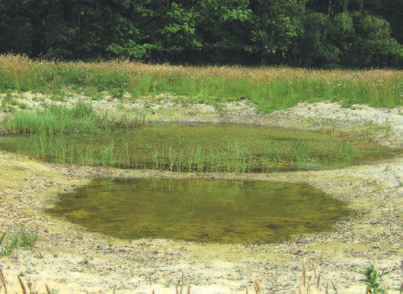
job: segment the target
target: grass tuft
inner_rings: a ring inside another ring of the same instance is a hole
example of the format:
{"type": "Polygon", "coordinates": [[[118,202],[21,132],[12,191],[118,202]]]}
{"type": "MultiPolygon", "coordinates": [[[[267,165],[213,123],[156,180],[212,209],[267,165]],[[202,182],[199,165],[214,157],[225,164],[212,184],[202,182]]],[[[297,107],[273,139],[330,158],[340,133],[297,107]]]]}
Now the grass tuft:
{"type": "Polygon", "coordinates": [[[34,112],[26,111],[17,112],[12,116],[6,116],[3,122],[3,128],[6,133],[25,135],[38,135],[44,137],[58,135],[83,135],[98,134],[102,132],[109,131],[116,129],[131,128],[138,128],[149,122],[145,112],[140,111],[136,113],[131,117],[123,115],[120,120],[116,122],[111,120],[108,112],[105,112],[103,116],[98,116],[94,111],[91,104],[86,103],[79,101],[70,109],[64,106],[54,104],[46,105],[44,110],[38,110],[34,112]]]}
{"type": "MultiPolygon", "coordinates": [[[[0,256],[7,256],[11,255],[14,250],[19,248],[28,249],[32,248],[34,246],[37,239],[37,232],[29,233],[26,232],[25,227],[26,226],[22,225],[20,227],[20,232],[16,235],[11,238],[7,244],[2,247],[0,252],[0,256]]],[[[0,240],[0,245],[1,245],[5,237],[7,232],[4,232],[0,240]]]]}

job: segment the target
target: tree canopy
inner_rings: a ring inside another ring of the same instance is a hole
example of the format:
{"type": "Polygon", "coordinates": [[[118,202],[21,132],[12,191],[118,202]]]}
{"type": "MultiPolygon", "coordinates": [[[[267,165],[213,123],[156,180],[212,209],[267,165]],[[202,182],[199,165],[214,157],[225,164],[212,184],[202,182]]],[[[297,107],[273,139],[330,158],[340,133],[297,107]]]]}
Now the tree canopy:
{"type": "Polygon", "coordinates": [[[86,60],[120,58],[149,62],[164,62],[188,64],[209,64],[282,65],[325,68],[336,67],[366,68],[373,67],[403,67],[403,31],[403,0],[196,0],[2,0],[0,3],[0,53],[25,54],[33,58],[38,57],[65,60],[86,60]]]}

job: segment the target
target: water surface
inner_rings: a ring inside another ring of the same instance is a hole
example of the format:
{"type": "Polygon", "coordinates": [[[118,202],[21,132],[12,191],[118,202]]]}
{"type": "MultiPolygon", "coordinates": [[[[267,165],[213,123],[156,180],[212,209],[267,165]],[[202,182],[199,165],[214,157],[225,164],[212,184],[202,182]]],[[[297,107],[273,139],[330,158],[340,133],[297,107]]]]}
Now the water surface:
{"type": "Polygon", "coordinates": [[[59,195],[59,201],[56,206],[48,211],[51,215],[63,217],[92,231],[125,239],[132,240],[142,238],[163,238],[202,242],[237,243],[251,243],[255,244],[279,242],[288,240],[292,235],[312,232],[331,231],[336,220],[349,214],[353,211],[344,203],[307,184],[299,183],[189,179],[97,179],[92,181],[90,185],[79,188],[72,193],[59,195]]]}

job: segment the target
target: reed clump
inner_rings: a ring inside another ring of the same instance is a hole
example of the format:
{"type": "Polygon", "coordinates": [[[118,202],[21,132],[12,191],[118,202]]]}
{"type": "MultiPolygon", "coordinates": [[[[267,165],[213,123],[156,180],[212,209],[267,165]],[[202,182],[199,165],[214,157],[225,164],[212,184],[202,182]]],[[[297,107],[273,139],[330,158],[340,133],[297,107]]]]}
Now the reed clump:
{"type": "MultiPolygon", "coordinates": [[[[133,146],[128,142],[124,142],[120,139],[97,134],[74,136],[49,136],[40,134],[23,137],[7,137],[2,140],[1,145],[4,149],[36,158],[56,163],[62,163],[114,167],[133,169],[148,169],[167,170],[177,172],[212,172],[235,173],[254,173],[303,169],[329,168],[353,164],[358,160],[359,154],[355,146],[347,142],[340,142],[328,150],[317,151],[308,149],[304,151],[290,147],[291,153],[273,145],[263,149],[258,152],[253,149],[243,148],[236,144],[228,144],[226,149],[220,149],[213,145],[202,147],[198,146],[185,148],[159,145],[148,146],[133,146]]],[[[99,129],[93,129],[95,133],[99,129]]],[[[55,129],[50,129],[55,133],[55,129]]]]}

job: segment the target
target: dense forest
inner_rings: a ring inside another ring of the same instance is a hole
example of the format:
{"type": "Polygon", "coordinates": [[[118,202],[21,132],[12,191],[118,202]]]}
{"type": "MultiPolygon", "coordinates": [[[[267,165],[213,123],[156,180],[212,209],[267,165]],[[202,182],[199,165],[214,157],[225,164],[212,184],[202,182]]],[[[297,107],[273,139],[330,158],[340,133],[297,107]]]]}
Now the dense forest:
{"type": "Polygon", "coordinates": [[[300,67],[320,67],[325,68],[342,67],[357,68],[386,67],[403,68],[403,0],[123,0],[0,0],[0,54],[7,53],[24,54],[28,56],[60,60],[89,60],[121,58],[146,62],[181,64],[231,64],[254,65],[284,65],[300,67]]]}

